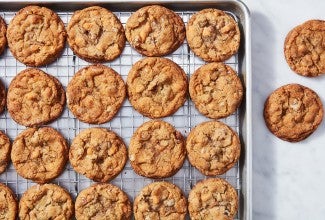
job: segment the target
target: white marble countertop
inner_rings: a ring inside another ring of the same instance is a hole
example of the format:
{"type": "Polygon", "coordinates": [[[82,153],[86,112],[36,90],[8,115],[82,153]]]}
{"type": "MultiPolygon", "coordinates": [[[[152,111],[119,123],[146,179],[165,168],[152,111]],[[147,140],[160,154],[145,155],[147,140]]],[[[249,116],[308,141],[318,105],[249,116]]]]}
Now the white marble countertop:
{"type": "Polygon", "coordinates": [[[291,220],[305,219],[320,220],[325,219],[325,119],[316,132],[307,139],[299,143],[289,143],[281,140],[272,135],[266,128],[262,114],[265,100],[274,89],[289,83],[298,83],[309,87],[318,93],[325,106],[325,75],[317,78],[308,78],[300,76],[291,71],[284,58],[283,47],[285,36],[293,27],[310,19],[320,19],[325,20],[325,0],[244,0],[251,12],[252,30],[252,53],[253,75],[253,127],[253,219],[260,220],[278,219],[291,220]]]}

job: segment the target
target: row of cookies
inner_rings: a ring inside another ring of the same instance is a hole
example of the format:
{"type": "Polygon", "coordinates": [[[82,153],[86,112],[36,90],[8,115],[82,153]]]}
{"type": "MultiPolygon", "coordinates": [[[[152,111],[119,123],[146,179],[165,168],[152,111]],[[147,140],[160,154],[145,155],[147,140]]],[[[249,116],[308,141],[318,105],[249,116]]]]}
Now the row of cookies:
{"type": "MultiPolygon", "coordinates": [[[[103,219],[130,220],[132,215],[132,205],[126,193],[116,186],[107,183],[95,184],[81,191],[78,195],[74,204],[70,194],[64,188],[54,184],[50,184],[36,185],[29,188],[22,196],[19,202],[19,212],[18,210],[17,200],[10,188],[5,185],[0,183],[0,196],[2,208],[1,216],[8,220],[15,220],[18,212],[20,219],[73,219],[73,215],[77,220],[88,219],[103,219]]],[[[238,196],[236,191],[227,181],[217,178],[210,178],[199,182],[190,190],[188,201],[179,187],[169,182],[155,182],[145,186],[135,198],[133,206],[134,220],[155,219],[176,219],[185,220],[188,209],[191,218],[193,220],[218,218],[219,219],[232,219],[236,215],[238,207],[238,196]]]]}
{"type": "Polygon", "coordinates": [[[0,132],[0,150],[2,159],[1,168],[1,174],[5,169],[11,156],[12,162],[18,174],[23,177],[39,183],[46,183],[56,178],[62,173],[68,159],[75,171],[95,181],[106,182],[116,177],[123,169],[129,157],[133,171],[142,176],[152,178],[164,178],[172,176],[182,167],[187,155],[191,164],[204,174],[208,176],[222,175],[237,163],[240,156],[241,147],[239,138],[235,131],[225,124],[217,121],[204,122],[196,126],[189,134],[186,141],[180,132],[175,129],[171,124],[160,120],[151,120],[141,125],[132,136],[128,151],[122,139],[115,133],[104,128],[91,128],[81,131],[74,139],[69,149],[66,141],[60,133],[51,127],[29,128],[20,133],[13,142],[12,149],[9,139],[4,133],[0,132]]]}
{"type": "Polygon", "coordinates": [[[183,42],[186,36],[188,44],[195,54],[206,61],[224,61],[237,52],[240,44],[240,33],[239,28],[235,20],[223,11],[216,9],[205,9],[194,14],[190,19],[186,28],[181,17],[171,10],[159,5],[152,5],[141,8],[132,14],[126,22],[125,29],[117,17],[107,9],[97,6],[89,7],[75,12],[69,22],[66,30],[62,21],[56,13],[46,7],[28,6],[20,10],[9,23],[7,31],[5,21],[0,18],[0,53],[4,50],[7,41],[11,52],[17,60],[29,66],[43,66],[51,63],[60,56],[65,46],[66,36],[70,47],[77,56],[90,62],[104,62],[113,60],[121,54],[125,46],[126,37],[132,47],[145,56],[163,56],[176,50],[183,42]]]}

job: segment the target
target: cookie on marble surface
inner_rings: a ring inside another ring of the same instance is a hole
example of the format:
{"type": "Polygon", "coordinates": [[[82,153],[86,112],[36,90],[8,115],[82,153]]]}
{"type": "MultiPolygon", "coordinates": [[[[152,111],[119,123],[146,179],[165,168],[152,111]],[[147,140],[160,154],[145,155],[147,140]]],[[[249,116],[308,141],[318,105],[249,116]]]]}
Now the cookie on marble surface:
{"type": "Polygon", "coordinates": [[[77,220],[99,219],[129,220],[131,219],[132,212],[132,208],[131,203],[126,194],[119,188],[111,184],[105,183],[100,184],[95,184],[83,190],[79,193],[75,203],[75,214],[77,220]]]}
{"type": "Polygon", "coordinates": [[[65,92],[60,82],[54,77],[46,73],[39,69],[33,68],[28,68],[28,69],[21,71],[10,83],[7,96],[7,108],[12,118],[19,124],[30,127],[31,126],[39,126],[50,122],[58,118],[63,113],[65,102],[65,92]]]}
{"type": "Polygon", "coordinates": [[[67,27],[68,41],[70,47],[76,55],[85,60],[91,62],[104,62],[113,60],[121,54],[124,48],[126,39],[124,29],[118,18],[110,11],[104,8],[97,6],[93,6],[74,12],[74,13],[67,27]]]}
{"type": "Polygon", "coordinates": [[[74,208],[73,201],[69,193],[63,188],[57,185],[53,184],[44,184],[42,185],[35,185],[29,188],[22,196],[19,203],[19,218],[22,220],[52,219],[60,219],[71,220],[74,214],[74,208]]]}
{"type": "Polygon", "coordinates": [[[289,84],[281,87],[272,92],[265,102],[264,111],[264,118],[267,126],[272,133],[279,138],[291,142],[297,142],[305,139],[315,131],[322,121],[324,112],[322,103],[318,95],[312,90],[307,87],[297,84],[289,84]]]}
{"type": "Polygon", "coordinates": [[[210,220],[233,220],[237,212],[238,206],[238,198],[236,190],[226,181],[222,179],[216,178],[210,178],[199,182],[193,187],[189,194],[188,201],[188,207],[191,219],[194,220],[200,220],[205,219],[210,220]]]}
{"type": "Polygon", "coordinates": [[[18,207],[17,200],[14,194],[10,188],[5,185],[1,183],[0,184],[0,219],[7,220],[16,220],[18,211],[18,207]]]}
{"type": "Polygon", "coordinates": [[[1,131],[0,132],[0,174],[2,173],[6,170],[7,166],[9,163],[10,159],[11,145],[10,140],[6,134],[1,131]]]}
{"type": "Polygon", "coordinates": [[[225,61],[237,52],[239,48],[240,42],[240,31],[238,25],[234,19],[223,11],[217,9],[210,8],[204,9],[194,14],[190,19],[187,25],[186,30],[186,38],[189,45],[194,54],[200,57],[205,61],[210,62],[214,62],[225,61]]]}
{"type": "Polygon", "coordinates": [[[309,20],[300,25],[299,25],[294,28],[287,34],[284,45],[284,52],[286,60],[290,68],[295,72],[300,75],[309,77],[313,77],[325,74],[325,20],[309,20]]]}
{"type": "Polygon", "coordinates": [[[7,26],[3,18],[1,16],[0,19],[0,53],[1,55],[4,51],[6,47],[7,43],[6,33],[7,31],[7,26]]]}
{"type": "Polygon", "coordinates": [[[129,101],[136,110],[145,116],[152,118],[159,118],[168,116],[176,112],[186,101],[187,87],[187,79],[185,73],[182,68],[172,61],[166,58],[161,58],[153,57],[151,58],[145,58],[135,63],[132,67],[127,78],[127,89],[129,101]]]}
{"type": "Polygon", "coordinates": [[[136,49],[140,53],[146,56],[163,56],[173,52],[182,44],[185,38],[185,26],[180,16],[174,12],[162,6],[156,5],[152,5],[150,6],[146,6],[141,8],[131,15],[127,21],[126,26],[126,37],[132,47],[136,49]]]}
{"type": "Polygon", "coordinates": [[[4,109],[5,111],[6,101],[6,89],[4,85],[0,79],[0,114],[3,113],[4,109]]]}
{"type": "Polygon", "coordinates": [[[160,120],[152,120],[143,124],[136,130],[131,139],[129,149],[129,156],[132,167],[137,174],[151,178],[163,178],[173,176],[182,166],[186,156],[186,152],[184,139],[181,133],[168,123],[160,120]]]}
{"type": "Polygon", "coordinates": [[[71,145],[69,155],[69,159],[73,169],[91,179],[95,181],[102,182],[106,182],[111,180],[119,174],[123,169],[126,163],[127,159],[127,150],[126,146],[123,141],[118,135],[111,131],[104,128],[90,128],[82,131],[76,136],[71,145]]]}
{"type": "Polygon", "coordinates": [[[187,211],[187,201],[180,188],[173,184],[168,182],[154,182],[144,187],[137,196],[134,201],[134,216],[135,220],[160,219],[185,220],[187,211]]]}
{"type": "Polygon", "coordinates": [[[201,172],[205,175],[209,176],[220,175],[224,173],[233,167],[237,162],[240,156],[241,146],[239,138],[236,132],[224,123],[217,121],[211,121],[209,122],[204,122],[198,125],[192,129],[187,138],[186,142],[186,146],[189,162],[201,172]]]}
{"type": "Polygon", "coordinates": [[[59,176],[62,172],[66,164],[68,157],[68,147],[65,139],[59,132],[52,128],[48,127],[43,127],[41,128],[29,128],[20,133],[13,142],[11,154],[11,160],[18,174],[23,177],[34,181],[38,183],[44,183],[49,182],[59,176]]]}
{"type": "Polygon", "coordinates": [[[26,65],[35,67],[49,64],[56,60],[61,54],[65,46],[66,32],[63,22],[57,14],[51,10],[45,7],[35,6],[27,6],[20,10],[9,23],[7,33],[8,46],[14,57],[20,62],[26,65]]]}
{"type": "Polygon", "coordinates": [[[193,75],[191,76],[189,84],[189,91],[191,98],[199,112],[208,117],[213,119],[217,119],[226,117],[234,113],[239,106],[242,100],[243,94],[243,86],[240,79],[234,70],[229,66],[222,63],[218,63],[214,62],[214,63],[205,64],[195,71],[193,75]]]}
{"type": "Polygon", "coordinates": [[[110,121],[116,114],[118,112],[124,101],[126,96],[126,87],[124,81],[118,73],[111,68],[98,64],[96,65],[91,65],[81,69],[76,73],[67,86],[67,103],[70,110],[78,119],[84,122],[94,124],[101,124],[110,121]]]}

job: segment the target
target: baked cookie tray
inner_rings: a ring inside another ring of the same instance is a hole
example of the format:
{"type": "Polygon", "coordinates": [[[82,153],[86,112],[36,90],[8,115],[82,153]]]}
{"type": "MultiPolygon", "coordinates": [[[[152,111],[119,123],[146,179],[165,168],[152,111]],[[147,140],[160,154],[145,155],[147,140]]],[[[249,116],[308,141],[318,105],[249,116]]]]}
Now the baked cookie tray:
{"type": "MultiPolygon", "coordinates": [[[[245,97],[241,106],[233,115],[221,120],[238,132],[242,143],[242,150],[240,160],[232,169],[219,177],[225,179],[236,188],[239,196],[239,209],[235,219],[252,220],[252,193],[251,188],[252,144],[251,140],[252,132],[251,122],[252,118],[252,102],[251,95],[252,91],[251,80],[251,50],[250,17],[248,9],[242,2],[235,0],[207,0],[201,1],[191,0],[183,1],[179,0],[167,1],[139,1],[131,0],[120,2],[115,0],[94,2],[65,0],[51,1],[0,1],[0,14],[8,24],[17,11],[26,5],[33,4],[46,6],[57,12],[66,25],[74,11],[93,5],[100,5],[107,8],[115,13],[124,25],[131,13],[143,6],[158,3],[167,7],[178,13],[186,24],[192,14],[202,9],[211,7],[223,10],[233,16],[238,23],[241,31],[241,45],[238,53],[225,62],[236,70],[245,86],[245,97]]],[[[121,136],[128,145],[133,132],[144,122],[150,120],[133,109],[130,103],[126,100],[117,115],[109,122],[99,126],[111,129],[121,136]]],[[[67,45],[62,54],[53,64],[40,68],[44,71],[57,77],[65,88],[76,71],[90,64],[76,57],[67,45]]],[[[186,137],[191,129],[199,123],[210,120],[199,113],[188,97],[186,103],[173,116],[162,118],[176,127],[186,137]]],[[[124,190],[132,201],[142,188],[155,180],[136,175],[128,162],[122,172],[111,182],[124,190]]],[[[66,107],[61,117],[49,125],[62,133],[69,143],[82,129],[98,126],[83,123],[76,119],[66,107]]],[[[91,180],[75,172],[68,163],[64,172],[53,182],[66,188],[71,194],[75,198],[80,191],[93,183],[91,180]]],[[[187,196],[192,187],[200,180],[206,178],[186,160],[181,170],[171,178],[163,179],[179,186],[187,196]]],[[[166,57],[171,59],[182,67],[189,77],[199,67],[205,63],[193,54],[185,41],[179,49],[166,57]]],[[[7,87],[15,75],[27,67],[15,59],[7,48],[0,58],[0,77],[7,87]]],[[[143,57],[127,44],[121,56],[112,62],[104,63],[121,74],[124,80],[133,64],[143,57]]],[[[31,181],[24,179],[17,174],[11,163],[4,174],[0,175],[0,182],[8,185],[16,194],[20,198],[27,188],[35,184],[31,181]]],[[[0,117],[0,129],[6,133],[12,141],[25,127],[14,122],[6,110],[0,117]]]]}

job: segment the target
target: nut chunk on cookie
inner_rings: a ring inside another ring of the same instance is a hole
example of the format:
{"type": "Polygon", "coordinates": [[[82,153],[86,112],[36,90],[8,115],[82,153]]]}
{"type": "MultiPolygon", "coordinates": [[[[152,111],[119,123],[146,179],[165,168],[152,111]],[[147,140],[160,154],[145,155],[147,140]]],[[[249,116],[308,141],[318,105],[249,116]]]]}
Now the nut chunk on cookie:
{"type": "Polygon", "coordinates": [[[96,6],[92,6],[75,12],[72,17],[67,27],[68,39],[69,45],[75,54],[81,58],[91,62],[103,62],[110,61],[118,57],[123,51],[125,44],[125,35],[123,26],[116,16],[110,11],[104,8],[96,6]]]}
{"type": "Polygon", "coordinates": [[[51,219],[56,219],[69,220],[73,218],[74,212],[74,208],[72,199],[69,193],[63,188],[54,184],[45,184],[43,185],[36,185],[29,188],[23,195],[20,200],[19,205],[19,218],[22,220],[28,220],[51,219]]]}
{"type": "Polygon", "coordinates": [[[146,220],[150,219],[156,220],[160,219],[181,220],[185,220],[187,209],[187,202],[185,197],[180,189],[175,185],[171,183],[167,182],[154,182],[144,187],[140,192],[135,199],[134,204],[134,216],[135,220],[146,220]]]}
{"type": "Polygon", "coordinates": [[[6,134],[1,131],[0,132],[0,174],[4,172],[5,171],[10,159],[11,144],[9,139],[6,134]]]}
{"type": "Polygon", "coordinates": [[[101,182],[106,182],[114,178],[121,172],[124,167],[127,160],[127,150],[125,145],[121,138],[118,135],[111,131],[103,128],[89,128],[79,133],[73,141],[70,148],[69,157],[70,162],[74,169],[78,172],[93,180],[101,182]]]}
{"type": "Polygon", "coordinates": [[[0,219],[5,220],[16,220],[17,216],[18,209],[17,200],[10,188],[5,185],[1,183],[0,184],[0,219]]]}
{"type": "Polygon", "coordinates": [[[237,213],[238,205],[238,198],[236,190],[226,181],[222,179],[216,178],[211,178],[209,179],[203,180],[197,183],[190,192],[188,200],[189,205],[188,207],[191,219],[194,220],[232,220],[237,213]]]}
{"type": "Polygon", "coordinates": [[[126,194],[122,190],[115,186],[107,183],[95,184],[81,191],[78,196],[76,200],[75,206],[76,220],[87,220],[91,219],[102,220],[130,220],[132,213],[132,208],[131,203],[126,194]]]}
{"type": "Polygon", "coordinates": [[[291,142],[297,142],[306,138],[314,132],[320,124],[323,118],[323,106],[319,97],[314,91],[304,86],[297,84],[288,84],[277,89],[266,99],[264,110],[264,118],[267,126],[272,133],[283,140],[291,142]]]}
{"type": "Polygon", "coordinates": [[[60,82],[54,77],[46,73],[39,69],[33,68],[29,68],[19,73],[10,83],[7,96],[7,108],[12,118],[19,124],[26,126],[37,126],[45,124],[54,120],[60,116],[64,108],[65,100],[65,92],[60,82]]]}
{"type": "Polygon", "coordinates": [[[6,99],[6,90],[4,85],[0,79],[0,114],[3,113],[4,109],[5,111],[6,99]]]}
{"type": "Polygon", "coordinates": [[[65,28],[63,23],[59,16],[54,12],[46,7],[32,6],[27,6],[19,11],[9,23],[7,33],[8,45],[10,50],[15,58],[26,65],[38,67],[51,63],[60,55],[65,46],[66,34],[65,28]]]}

